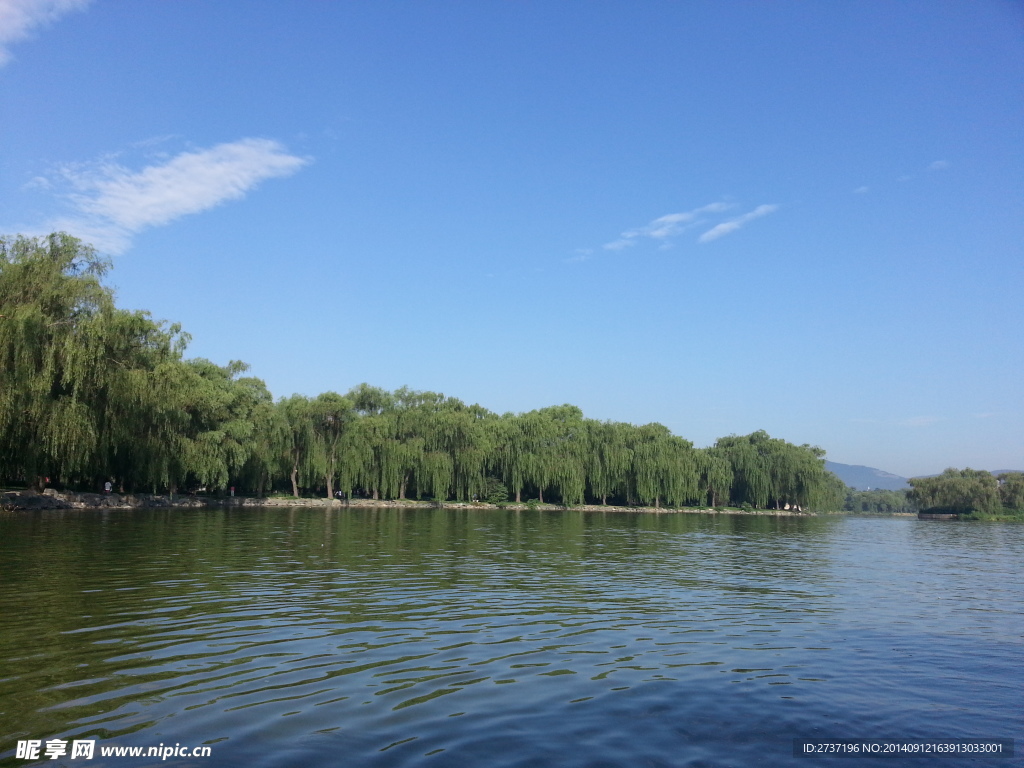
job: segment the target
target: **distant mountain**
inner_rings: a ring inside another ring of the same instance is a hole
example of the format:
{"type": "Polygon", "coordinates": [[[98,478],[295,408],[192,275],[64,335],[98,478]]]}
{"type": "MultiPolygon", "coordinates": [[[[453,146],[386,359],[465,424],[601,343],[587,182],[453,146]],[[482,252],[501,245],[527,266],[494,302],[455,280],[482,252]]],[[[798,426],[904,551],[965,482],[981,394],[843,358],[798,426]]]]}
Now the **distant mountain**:
{"type": "Polygon", "coordinates": [[[825,465],[826,469],[836,475],[848,486],[858,490],[880,489],[889,490],[901,490],[910,487],[906,478],[874,468],[860,465],[847,465],[826,460],[825,465]]]}
{"type": "MultiPolygon", "coordinates": [[[[906,478],[874,468],[860,465],[848,465],[825,460],[826,469],[836,475],[848,486],[857,490],[881,489],[886,490],[902,490],[910,487],[906,478]]],[[[1007,473],[1024,472],[1024,470],[992,470],[991,474],[996,476],[1007,473]]],[[[932,475],[919,476],[925,478],[939,476],[936,474],[932,475]]]]}

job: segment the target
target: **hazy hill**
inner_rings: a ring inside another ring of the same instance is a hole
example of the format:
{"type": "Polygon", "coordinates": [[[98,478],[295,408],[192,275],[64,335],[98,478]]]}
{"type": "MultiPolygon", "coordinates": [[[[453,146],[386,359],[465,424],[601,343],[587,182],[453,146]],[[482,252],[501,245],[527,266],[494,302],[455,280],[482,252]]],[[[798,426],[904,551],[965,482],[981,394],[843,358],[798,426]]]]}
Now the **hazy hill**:
{"type": "Polygon", "coordinates": [[[838,476],[846,485],[858,490],[878,489],[891,490],[898,490],[909,488],[906,478],[875,468],[858,465],[847,465],[826,460],[825,465],[827,470],[838,476]]]}
{"type": "MultiPolygon", "coordinates": [[[[881,489],[886,490],[897,490],[906,489],[910,487],[906,478],[874,468],[860,465],[847,465],[826,460],[825,465],[827,470],[838,476],[846,485],[857,490],[881,489]]],[[[1019,472],[1023,470],[994,470],[990,473],[997,476],[1004,473],[1019,472]]],[[[921,477],[934,477],[938,475],[927,475],[921,477]]]]}

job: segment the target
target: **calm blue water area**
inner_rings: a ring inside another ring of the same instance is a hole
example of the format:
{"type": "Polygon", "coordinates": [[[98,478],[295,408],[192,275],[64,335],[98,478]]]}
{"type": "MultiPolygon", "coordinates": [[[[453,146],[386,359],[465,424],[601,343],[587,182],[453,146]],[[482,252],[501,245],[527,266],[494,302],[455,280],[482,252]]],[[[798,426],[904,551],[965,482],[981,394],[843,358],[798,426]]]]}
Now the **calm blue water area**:
{"type": "Polygon", "coordinates": [[[39,760],[39,764],[104,766],[184,765],[265,768],[292,766],[595,766],[1024,765],[1024,758],[796,758],[792,739],[1017,739],[1017,755],[1024,754],[1024,525],[881,518],[393,509],[270,508],[19,513],[0,515],[0,765],[30,765],[14,756],[18,739],[95,739],[94,759],[39,760]],[[209,745],[209,758],[102,757],[101,746],[209,745]]]}

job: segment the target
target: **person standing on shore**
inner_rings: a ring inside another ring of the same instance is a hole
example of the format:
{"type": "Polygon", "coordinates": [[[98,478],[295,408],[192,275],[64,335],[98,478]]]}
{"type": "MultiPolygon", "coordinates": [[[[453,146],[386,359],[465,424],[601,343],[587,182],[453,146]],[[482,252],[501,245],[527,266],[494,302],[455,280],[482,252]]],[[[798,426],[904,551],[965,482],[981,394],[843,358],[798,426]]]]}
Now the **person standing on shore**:
{"type": "Polygon", "coordinates": [[[109,480],[104,483],[104,493],[106,494],[110,494],[112,489],[112,484],[109,480]]]}

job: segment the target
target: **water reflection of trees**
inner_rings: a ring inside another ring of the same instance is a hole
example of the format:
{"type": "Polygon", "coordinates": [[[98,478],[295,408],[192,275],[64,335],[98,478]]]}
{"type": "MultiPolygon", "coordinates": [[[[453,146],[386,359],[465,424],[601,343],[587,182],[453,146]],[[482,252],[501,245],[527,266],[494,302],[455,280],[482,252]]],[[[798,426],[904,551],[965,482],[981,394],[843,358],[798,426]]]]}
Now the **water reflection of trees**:
{"type": "Polygon", "coordinates": [[[567,628],[600,622],[651,623],[671,628],[681,621],[714,620],[714,612],[738,622],[829,609],[819,587],[827,572],[829,519],[748,516],[429,509],[231,508],[212,510],[61,511],[4,517],[0,554],[3,563],[2,612],[6,619],[0,650],[0,696],[18,701],[15,728],[22,734],[57,733],[102,715],[111,733],[147,727],[137,701],[143,690],[151,713],[193,678],[192,660],[229,683],[254,659],[271,657],[296,637],[318,638],[336,653],[362,652],[417,640],[424,622],[454,633],[452,643],[478,625],[515,629],[537,621],[567,628]]]}

